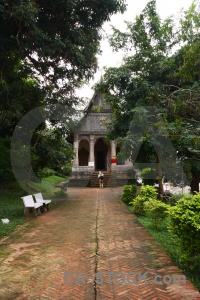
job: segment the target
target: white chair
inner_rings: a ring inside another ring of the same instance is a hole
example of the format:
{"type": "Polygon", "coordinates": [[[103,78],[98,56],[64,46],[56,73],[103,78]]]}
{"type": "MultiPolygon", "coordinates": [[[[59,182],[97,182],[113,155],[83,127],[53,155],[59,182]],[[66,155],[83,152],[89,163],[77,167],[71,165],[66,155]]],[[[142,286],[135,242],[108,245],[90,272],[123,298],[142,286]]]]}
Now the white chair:
{"type": "Polygon", "coordinates": [[[40,207],[44,206],[43,205],[42,203],[35,203],[33,199],[32,195],[28,195],[20,198],[24,201],[23,202],[25,207],[24,213],[26,214],[24,215],[30,214],[31,211],[34,210],[34,215],[36,216],[40,214],[41,214],[40,207]]]}
{"type": "Polygon", "coordinates": [[[49,211],[49,205],[51,202],[51,200],[47,200],[43,199],[42,193],[36,193],[38,194],[34,194],[35,199],[37,203],[39,203],[43,205],[46,211],[49,211]]]}

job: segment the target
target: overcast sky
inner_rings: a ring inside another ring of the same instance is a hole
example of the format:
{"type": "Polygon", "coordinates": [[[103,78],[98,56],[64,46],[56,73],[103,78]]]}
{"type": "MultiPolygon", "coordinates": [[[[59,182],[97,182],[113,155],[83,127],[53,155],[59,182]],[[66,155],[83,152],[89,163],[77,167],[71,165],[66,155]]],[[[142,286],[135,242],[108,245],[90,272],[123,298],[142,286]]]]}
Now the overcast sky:
{"type": "MultiPolygon", "coordinates": [[[[86,97],[90,99],[93,95],[94,91],[92,90],[92,86],[98,81],[103,73],[103,67],[110,67],[119,66],[122,58],[122,54],[113,52],[109,45],[108,41],[105,38],[101,43],[101,48],[102,52],[101,56],[98,56],[99,69],[95,75],[94,79],[89,84],[84,86],[84,87],[76,93],[82,97],[86,97]]],[[[128,5],[127,10],[124,14],[117,14],[112,16],[110,22],[104,24],[103,28],[106,33],[111,33],[110,24],[116,27],[122,31],[126,29],[126,25],[124,24],[124,20],[129,21],[134,21],[135,16],[141,13],[141,12],[149,1],[147,0],[125,0],[128,5]]],[[[169,1],[161,0],[157,0],[157,10],[161,18],[164,19],[169,16],[175,15],[183,8],[184,10],[188,9],[191,4],[192,4],[192,0],[167,0],[169,1]]]]}

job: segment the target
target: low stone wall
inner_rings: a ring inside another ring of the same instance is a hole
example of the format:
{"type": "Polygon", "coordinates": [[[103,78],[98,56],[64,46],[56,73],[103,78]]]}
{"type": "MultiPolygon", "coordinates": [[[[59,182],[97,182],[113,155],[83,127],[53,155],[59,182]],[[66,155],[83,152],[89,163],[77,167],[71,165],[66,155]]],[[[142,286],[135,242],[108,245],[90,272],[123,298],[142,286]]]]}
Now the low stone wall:
{"type": "Polygon", "coordinates": [[[90,179],[78,178],[71,178],[69,182],[68,183],[68,187],[88,187],[92,184],[91,183],[90,179]]]}
{"type": "Polygon", "coordinates": [[[112,165],[111,168],[111,177],[115,178],[116,185],[119,186],[123,186],[127,184],[134,183],[135,181],[135,173],[134,169],[132,165],[112,165]]]}
{"type": "MultiPolygon", "coordinates": [[[[133,166],[129,165],[111,165],[111,171],[110,178],[109,178],[107,186],[123,186],[127,184],[130,184],[135,182],[135,178],[134,174],[135,174],[133,166]]],[[[87,187],[91,186],[91,182],[92,174],[94,171],[94,167],[82,166],[84,167],[80,167],[72,168],[72,170],[71,177],[68,184],[69,187],[87,187]]]]}
{"type": "Polygon", "coordinates": [[[94,167],[84,166],[80,166],[78,167],[73,167],[72,170],[72,176],[78,176],[80,175],[81,177],[85,175],[87,176],[88,174],[91,175],[91,174],[94,170],[94,167]]]}
{"type": "Polygon", "coordinates": [[[129,165],[112,165],[111,167],[111,171],[113,172],[117,172],[119,174],[127,174],[129,172],[134,171],[134,170],[133,166],[129,165]]]}
{"type": "Polygon", "coordinates": [[[68,186],[71,187],[86,187],[90,186],[91,176],[94,170],[94,167],[83,166],[79,166],[81,167],[72,168],[71,177],[68,183],[68,186]]]}

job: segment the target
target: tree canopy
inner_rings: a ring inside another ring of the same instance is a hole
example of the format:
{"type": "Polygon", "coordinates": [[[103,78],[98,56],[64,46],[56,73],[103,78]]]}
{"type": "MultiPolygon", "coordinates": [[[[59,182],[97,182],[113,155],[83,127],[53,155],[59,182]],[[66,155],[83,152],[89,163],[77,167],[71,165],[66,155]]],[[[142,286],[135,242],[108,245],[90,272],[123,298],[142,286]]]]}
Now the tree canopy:
{"type": "MultiPolygon", "coordinates": [[[[37,78],[41,75],[44,78],[42,84],[48,86],[50,92],[54,87],[56,94],[56,98],[58,98],[58,93],[65,93],[65,100],[75,88],[80,85],[82,80],[90,78],[95,71],[97,66],[96,55],[99,50],[99,43],[101,39],[101,27],[104,22],[108,20],[112,14],[118,11],[124,12],[124,0],[79,1],[63,0],[56,1],[52,0],[47,1],[37,0],[32,1],[26,0],[17,0],[13,1],[5,0],[0,2],[0,25],[1,29],[0,38],[0,52],[1,80],[5,79],[7,74],[17,66],[20,60],[26,65],[37,78]]],[[[41,76],[38,81],[42,81],[41,76]]]]}
{"type": "Polygon", "coordinates": [[[54,127],[60,128],[61,134],[57,134],[51,129],[48,134],[42,134],[49,129],[46,124],[42,124],[36,128],[31,144],[32,149],[31,153],[36,173],[40,166],[56,166],[52,161],[53,157],[58,164],[65,159],[71,161],[72,150],[68,148],[63,139],[70,130],[72,121],[71,116],[76,111],[71,109],[81,100],[74,96],[74,90],[95,73],[98,63],[96,57],[100,50],[99,44],[102,37],[101,28],[104,22],[108,20],[113,13],[125,11],[125,0],[79,0],[75,1],[67,0],[31,0],[0,0],[0,123],[1,137],[0,146],[4,160],[0,164],[0,178],[4,179],[10,177],[12,173],[9,156],[10,142],[15,128],[21,118],[36,107],[61,104],[66,112],[62,124],[60,119],[50,120],[54,127]],[[62,132],[61,124],[65,127],[62,132]],[[48,148],[44,152],[44,146],[48,148]],[[64,148],[69,150],[67,154],[64,148]]]}
{"type": "Polygon", "coordinates": [[[113,106],[113,120],[109,135],[113,139],[121,136],[124,143],[129,146],[128,156],[133,160],[134,144],[143,143],[142,154],[137,159],[145,161],[145,157],[148,153],[149,162],[160,162],[159,156],[165,154],[168,159],[168,164],[172,164],[171,157],[161,143],[157,143],[157,156],[151,142],[155,143],[154,138],[159,135],[163,136],[166,128],[170,140],[173,144],[174,149],[178,152],[178,160],[184,165],[184,169],[193,191],[199,189],[198,184],[200,177],[200,141],[199,137],[200,125],[199,121],[200,107],[200,84],[199,80],[200,72],[199,38],[200,16],[199,3],[195,0],[189,9],[178,16],[178,21],[172,17],[162,20],[156,10],[156,0],[151,0],[139,16],[135,18],[134,22],[127,22],[127,31],[123,32],[113,27],[113,34],[110,38],[110,43],[114,50],[126,49],[127,53],[120,67],[108,68],[97,88],[113,106]],[[135,128],[144,124],[145,119],[148,124],[143,136],[137,136],[135,128]],[[149,109],[140,109],[143,107],[154,107],[154,119],[149,114],[149,109]],[[136,111],[138,118],[138,122],[134,122],[136,111]],[[133,131],[133,122],[135,127],[133,131]]]}

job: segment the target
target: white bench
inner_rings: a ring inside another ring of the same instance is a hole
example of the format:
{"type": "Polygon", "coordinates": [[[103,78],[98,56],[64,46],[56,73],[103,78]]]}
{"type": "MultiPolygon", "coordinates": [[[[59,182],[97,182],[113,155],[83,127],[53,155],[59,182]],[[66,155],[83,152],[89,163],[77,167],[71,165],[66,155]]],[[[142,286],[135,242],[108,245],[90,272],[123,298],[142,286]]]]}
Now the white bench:
{"type": "Polygon", "coordinates": [[[32,195],[28,195],[20,198],[24,201],[23,202],[25,207],[24,211],[25,215],[29,214],[33,211],[34,211],[34,215],[36,216],[40,214],[41,214],[40,207],[44,206],[43,205],[42,203],[35,203],[33,199],[32,195]]]}
{"type": "Polygon", "coordinates": [[[34,194],[34,195],[36,202],[42,204],[45,210],[48,211],[49,211],[49,203],[51,203],[51,200],[47,200],[43,199],[42,193],[36,193],[38,194],[34,194]]]}

